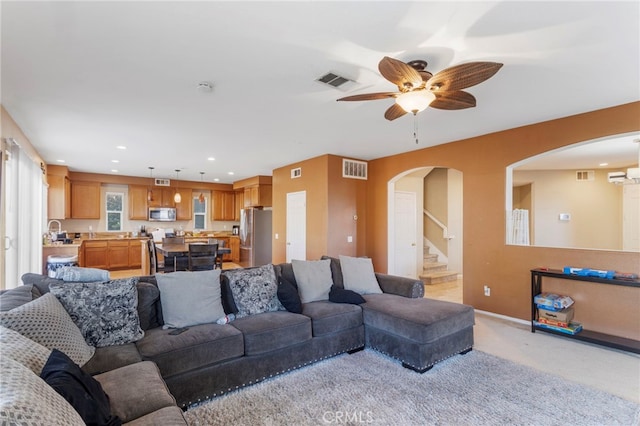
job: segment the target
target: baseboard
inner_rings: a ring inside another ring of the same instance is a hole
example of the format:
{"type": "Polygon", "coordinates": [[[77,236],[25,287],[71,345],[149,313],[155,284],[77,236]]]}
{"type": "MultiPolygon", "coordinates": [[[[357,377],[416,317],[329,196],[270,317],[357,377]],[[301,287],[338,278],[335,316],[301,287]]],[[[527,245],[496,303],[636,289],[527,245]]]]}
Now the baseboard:
{"type": "Polygon", "coordinates": [[[475,309],[475,312],[500,319],[517,323],[524,325],[531,325],[531,322],[526,320],[521,319],[508,316],[491,312],[475,309]]]}

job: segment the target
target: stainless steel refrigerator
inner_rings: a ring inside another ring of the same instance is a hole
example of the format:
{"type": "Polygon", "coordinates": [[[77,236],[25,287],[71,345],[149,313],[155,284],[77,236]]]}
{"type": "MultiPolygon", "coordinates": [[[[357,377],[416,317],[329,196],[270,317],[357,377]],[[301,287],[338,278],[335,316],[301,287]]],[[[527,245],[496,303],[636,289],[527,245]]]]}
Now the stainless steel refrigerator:
{"type": "Polygon", "coordinates": [[[243,267],[261,266],[272,262],[272,210],[265,210],[248,208],[241,210],[239,235],[240,239],[240,265],[243,267]]]}

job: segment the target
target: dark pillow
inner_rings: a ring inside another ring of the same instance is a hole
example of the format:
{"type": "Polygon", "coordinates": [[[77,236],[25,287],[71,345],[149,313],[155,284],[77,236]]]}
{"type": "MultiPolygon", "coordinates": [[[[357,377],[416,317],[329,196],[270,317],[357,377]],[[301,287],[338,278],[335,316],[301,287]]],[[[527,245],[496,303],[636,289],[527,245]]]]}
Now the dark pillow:
{"type": "Polygon", "coordinates": [[[302,305],[300,297],[296,288],[286,277],[280,276],[277,292],[277,296],[281,303],[289,312],[298,313],[302,313],[302,305]]]}
{"type": "Polygon", "coordinates": [[[297,289],[298,287],[293,268],[291,263],[281,263],[283,264],[274,265],[274,269],[276,273],[276,276],[279,282],[280,277],[284,277],[288,281],[297,289]]]}
{"type": "MultiPolygon", "coordinates": [[[[164,325],[164,319],[162,315],[162,308],[161,301],[159,295],[159,288],[158,291],[158,299],[154,302],[156,321],[153,321],[153,312],[149,313],[152,315],[149,322],[149,330],[164,325]]],[[[158,288],[157,281],[154,275],[149,275],[145,276],[140,276],[138,279],[138,283],[145,283],[152,284],[156,289],[158,288]]],[[[137,310],[140,312],[140,305],[137,310]]],[[[138,293],[140,298],[140,291],[139,293],[138,293]]],[[[142,321],[141,326],[142,328],[142,321]]]]}
{"type": "Polygon", "coordinates": [[[31,284],[27,284],[18,287],[0,292],[0,311],[4,312],[23,305],[33,300],[41,295],[37,287],[31,284]]]}
{"type": "Polygon", "coordinates": [[[139,316],[140,328],[145,331],[150,329],[159,327],[162,325],[158,320],[157,306],[160,299],[160,292],[156,285],[146,282],[139,281],[137,284],[138,300],[138,304],[137,308],[139,316]]]}
{"type": "Polygon", "coordinates": [[[234,300],[228,277],[223,274],[220,279],[220,284],[222,305],[224,310],[227,315],[232,314],[238,314],[239,310],[234,300]]]}
{"type": "Polygon", "coordinates": [[[85,372],[66,355],[57,349],[53,349],[40,375],[43,380],[70,403],[87,425],[121,425],[120,418],[111,414],[109,398],[98,381],[85,372]]]}
{"type": "Polygon", "coordinates": [[[361,304],[367,301],[359,294],[353,291],[337,287],[335,284],[331,289],[329,295],[329,300],[336,303],[361,304]]]}
{"type": "Polygon", "coordinates": [[[323,260],[330,259],[330,266],[334,285],[339,288],[344,288],[343,278],[340,260],[337,258],[324,255],[320,258],[323,260]]]}
{"type": "Polygon", "coordinates": [[[37,287],[41,294],[42,295],[46,294],[49,290],[49,285],[52,283],[60,283],[64,281],[53,278],[51,278],[46,275],[32,273],[26,273],[21,276],[22,284],[32,284],[37,287]]]}

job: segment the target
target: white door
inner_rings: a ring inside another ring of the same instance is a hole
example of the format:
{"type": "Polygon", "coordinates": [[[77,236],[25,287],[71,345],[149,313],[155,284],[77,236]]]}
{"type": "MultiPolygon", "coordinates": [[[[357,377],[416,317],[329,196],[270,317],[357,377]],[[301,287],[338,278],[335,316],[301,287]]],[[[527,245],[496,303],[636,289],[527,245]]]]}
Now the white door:
{"type": "Polygon", "coordinates": [[[286,262],[290,263],[292,259],[302,260],[306,260],[306,191],[287,193],[286,216],[286,262]]]}
{"type": "Polygon", "coordinates": [[[623,185],[623,251],[640,251],[640,185],[623,185]]]}
{"type": "Polygon", "coordinates": [[[395,262],[394,275],[397,275],[412,278],[417,278],[417,248],[416,237],[417,233],[416,210],[416,194],[412,192],[395,191],[394,204],[395,209],[394,216],[395,238],[395,262]]]}

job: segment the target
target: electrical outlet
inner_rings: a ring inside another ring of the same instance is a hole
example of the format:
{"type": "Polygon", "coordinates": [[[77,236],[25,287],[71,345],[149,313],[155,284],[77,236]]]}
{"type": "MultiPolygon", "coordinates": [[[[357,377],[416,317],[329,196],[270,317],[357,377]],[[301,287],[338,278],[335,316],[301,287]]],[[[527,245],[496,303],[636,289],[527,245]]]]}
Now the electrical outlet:
{"type": "Polygon", "coordinates": [[[489,286],[485,285],[484,288],[484,295],[486,296],[490,296],[491,294],[491,290],[489,286]]]}

